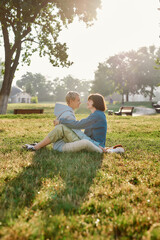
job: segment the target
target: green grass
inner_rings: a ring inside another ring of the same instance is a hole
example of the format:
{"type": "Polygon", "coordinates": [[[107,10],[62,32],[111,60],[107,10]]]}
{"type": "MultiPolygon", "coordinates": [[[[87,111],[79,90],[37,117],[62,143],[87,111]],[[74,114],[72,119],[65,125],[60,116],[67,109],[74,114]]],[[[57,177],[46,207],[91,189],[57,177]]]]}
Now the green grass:
{"type": "MultiPolygon", "coordinates": [[[[0,235],[0,239],[5,240],[62,239],[120,239],[124,240],[129,239],[151,239],[158,240],[160,235],[160,226],[159,222],[160,216],[160,164],[160,115],[135,117],[107,116],[108,124],[108,130],[106,142],[107,147],[120,143],[125,147],[125,153],[121,155],[114,154],[114,155],[84,152],[76,153],[59,153],[52,150],[52,146],[49,146],[36,152],[28,152],[21,148],[23,144],[41,140],[53,127],[53,116],[50,111],[50,114],[36,115],[16,115],[9,114],[0,119],[0,235]]],[[[78,114],[76,118],[80,119],[88,115],[83,114],[78,114]]]]}

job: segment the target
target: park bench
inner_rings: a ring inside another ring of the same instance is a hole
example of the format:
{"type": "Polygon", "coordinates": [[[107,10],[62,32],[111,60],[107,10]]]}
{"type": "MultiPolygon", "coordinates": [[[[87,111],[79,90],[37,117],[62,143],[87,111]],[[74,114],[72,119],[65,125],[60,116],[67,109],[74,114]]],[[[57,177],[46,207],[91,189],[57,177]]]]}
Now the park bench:
{"type": "Polygon", "coordinates": [[[158,103],[152,105],[156,110],[156,108],[160,108],[160,104],[156,104],[158,103]]]}
{"type": "Polygon", "coordinates": [[[45,109],[14,109],[14,114],[42,114],[44,110],[45,109]]]}
{"type": "Polygon", "coordinates": [[[152,102],[152,104],[151,102],[152,106],[153,108],[155,103],[156,105],[156,102],[152,102]]]}
{"type": "Polygon", "coordinates": [[[159,113],[160,113],[160,106],[159,108],[155,108],[156,112],[159,113]]]}
{"type": "Polygon", "coordinates": [[[134,107],[126,106],[122,106],[124,107],[120,107],[119,111],[114,113],[116,115],[131,115],[131,117],[134,109],[134,107]]]}
{"type": "Polygon", "coordinates": [[[108,115],[113,115],[113,110],[108,110],[108,115]]]}

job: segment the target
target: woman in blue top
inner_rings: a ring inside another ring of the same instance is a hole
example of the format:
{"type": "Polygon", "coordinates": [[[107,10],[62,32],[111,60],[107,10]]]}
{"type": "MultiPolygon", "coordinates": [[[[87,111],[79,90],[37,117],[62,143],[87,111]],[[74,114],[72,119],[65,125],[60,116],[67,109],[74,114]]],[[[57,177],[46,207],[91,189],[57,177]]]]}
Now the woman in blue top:
{"type": "Polygon", "coordinates": [[[61,124],[63,124],[70,128],[79,129],[85,129],[84,133],[89,137],[99,143],[102,148],[106,147],[105,146],[107,129],[107,124],[106,117],[104,113],[104,112],[106,109],[106,105],[103,96],[97,93],[95,94],[93,94],[89,95],[87,104],[87,108],[90,109],[91,113],[88,117],[79,121],[73,120],[69,120],[61,118],[60,120],[55,120],[54,123],[56,125],[60,123],[61,124]]]}

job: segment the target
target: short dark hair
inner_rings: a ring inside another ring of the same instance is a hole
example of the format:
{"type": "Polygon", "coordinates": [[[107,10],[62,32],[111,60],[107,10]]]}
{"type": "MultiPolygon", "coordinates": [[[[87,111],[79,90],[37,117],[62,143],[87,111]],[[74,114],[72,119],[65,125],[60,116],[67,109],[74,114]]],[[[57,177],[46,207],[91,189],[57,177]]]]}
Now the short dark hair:
{"type": "Polygon", "coordinates": [[[97,110],[104,111],[106,110],[106,106],[104,98],[101,94],[96,93],[94,94],[89,95],[88,100],[92,100],[93,102],[93,108],[94,106],[97,110]]]}

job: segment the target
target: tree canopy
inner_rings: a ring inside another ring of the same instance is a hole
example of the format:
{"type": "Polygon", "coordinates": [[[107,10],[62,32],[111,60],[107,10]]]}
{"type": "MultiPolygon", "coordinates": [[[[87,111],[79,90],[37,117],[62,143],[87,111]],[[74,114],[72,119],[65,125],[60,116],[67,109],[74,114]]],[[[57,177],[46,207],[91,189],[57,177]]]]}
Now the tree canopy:
{"type": "Polygon", "coordinates": [[[153,46],[147,47],[143,47],[136,51],[123,52],[110,57],[104,62],[99,64],[97,71],[95,73],[95,77],[92,88],[94,91],[98,91],[107,96],[115,92],[116,92],[122,95],[122,103],[124,100],[124,96],[126,96],[126,101],[129,101],[129,94],[133,94],[140,93],[145,96],[149,96],[151,101],[154,96],[155,89],[159,86],[160,82],[160,73],[158,69],[157,71],[156,64],[156,59],[158,59],[160,55],[160,48],[158,49],[153,46]]]}
{"type": "Polygon", "coordinates": [[[69,66],[73,63],[68,60],[67,48],[66,43],[61,43],[58,38],[59,34],[63,27],[71,23],[76,15],[82,21],[86,22],[87,24],[91,24],[96,17],[96,9],[100,7],[100,0],[83,0],[79,1],[71,0],[31,0],[27,1],[21,0],[0,0],[0,21],[1,25],[0,30],[2,34],[4,45],[5,54],[4,67],[4,77],[2,87],[0,93],[0,114],[6,113],[8,98],[15,72],[20,60],[20,55],[22,55],[22,61],[30,65],[30,57],[34,52],[39,51],[39,56],[48,56],[50,61],[53,66],[69,66]]]}

